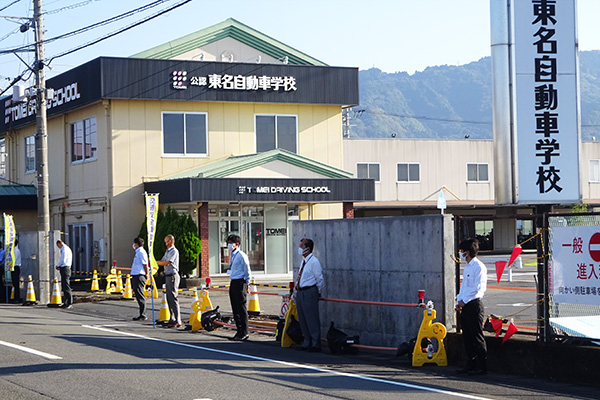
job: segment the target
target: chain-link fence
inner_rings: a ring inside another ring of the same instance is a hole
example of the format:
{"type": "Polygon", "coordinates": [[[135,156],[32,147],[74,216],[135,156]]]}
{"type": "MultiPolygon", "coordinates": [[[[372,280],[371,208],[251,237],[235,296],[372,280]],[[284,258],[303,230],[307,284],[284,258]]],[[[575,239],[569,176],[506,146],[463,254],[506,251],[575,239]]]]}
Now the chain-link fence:
{"type": "Polygon", "coordinates": [[[548,301],[547,322],[550,328],[549,335],[551,339],[574,341],[590,340],[597,339],[600,344],[600,214],[595,213],[587,214],[567,214],[551,215],[547,216],[548,238],[547,287],[546,294],[548,301]]]}

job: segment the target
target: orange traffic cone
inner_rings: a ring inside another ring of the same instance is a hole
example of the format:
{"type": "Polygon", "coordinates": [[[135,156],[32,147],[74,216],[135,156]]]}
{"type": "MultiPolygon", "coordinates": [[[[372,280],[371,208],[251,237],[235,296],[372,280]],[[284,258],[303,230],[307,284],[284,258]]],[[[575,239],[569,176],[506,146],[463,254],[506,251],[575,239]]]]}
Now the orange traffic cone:
{"type": "Polygon", "coordinates": [[[32,277],[30,274],[28,277],[28,283],[26,299],[23,305],[33,305],[37,304],[37,302],[33,284],[32,277]]]}
{"type": "Polygon", "coordinates": [[[52,290],[51,302],[46,306],[55,308],[56,307],[60,307],[62,304],[61,292],[58,281],[57,279],[54,279],[53,292],[52,290]]]}

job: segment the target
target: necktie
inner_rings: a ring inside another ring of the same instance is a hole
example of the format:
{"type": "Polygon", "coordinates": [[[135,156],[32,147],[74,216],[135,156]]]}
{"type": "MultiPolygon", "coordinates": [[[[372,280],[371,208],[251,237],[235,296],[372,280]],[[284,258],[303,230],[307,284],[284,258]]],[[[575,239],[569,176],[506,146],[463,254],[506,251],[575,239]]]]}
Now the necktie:
{"type": "Polygon", "coordinates": [[[303,271],[304,268],[306,263],[306,260],[303,260],[303,262],[298,276],[298,280],[296,286],[299,290],[300,286],[299,287],[301,279],[301,278],[303,271]]]}

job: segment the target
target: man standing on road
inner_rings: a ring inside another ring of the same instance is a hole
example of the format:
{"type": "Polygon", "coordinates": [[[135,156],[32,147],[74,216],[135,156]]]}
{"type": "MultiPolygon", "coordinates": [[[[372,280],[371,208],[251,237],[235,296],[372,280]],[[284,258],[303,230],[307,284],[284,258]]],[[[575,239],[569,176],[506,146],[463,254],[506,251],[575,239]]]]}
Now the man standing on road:
{"type": "Polygon", "coordinates": [[[60,250],[60,259],[57,265],[56,264],[56,269],[60,271],[62,289],[64,293],[64,301],[61,307],[67,309],[72,309],[73,299],[70,283],[72,260],[72,250],[60,239],[55,243],[60,250]]]}
{"type": "Polygon", "coordinates": [[[477,239],[468,238],[462,241],[459,246],[460,257],[466,264],[463,273],[463,279],[457,299],[456,310],[459,314],[462,330],[465,349],[468,360],[466,366],[457,372],[461,374],[482,375],[487,374],[487,348],[483,332],[484,314],[484,306],[481,300],[486,290],[487,284],[487,270],[485,266],[477,257],[479,246],[477,239]]]}
{"type": "Polygon", "coordinates": [[[296,293],[296,303],[301,330],[304,337],[304,344],[300,349],[310,352],[321,352],[321,332],[319,310],[319,298],[324,286],[324,282],[321,265],[318,259],[313,255],[314,242],[310,239],[301,239],[298,253],[304,258],[299,272],[295,287],[296,293]]]}
{"type": "Polygon", "coordinates": [[[134,293],[139,307],[139,316],[132,319],[139,322],[147,319],[145,312],[146,306],[144,289],[146,282],[150,275],[149,270],[148,256],[147,253],[143,247],[145,241],[141,238],[137,237],[133,240],[133,244],[132,246],[135,252],[134,258],[131,269],[132,284],[134,293]]]}
{"type": "Polygon", "coordinates": [[[247,255],[239,249],[241,238],[237,235],[229,235],[226,241],[230,254],[230,282],[229,295],[234,319],[236,324],[237,332],[230,340],[239,341],[244,341],[248,339],[248,324],[247,295],[249,291],[250,275],[250,270],[249,261],[247,255]]]}
{"type": "Polygon", "coordinates": [[[14,260],[12,260],[10,251],[6,253],[7,259],[5,264],[7,269],[11,271],[11,278],[12,284],[14,291],[14,299],[12,303],[21,303],[20,286],[20,270],[22,261],[21,258],[21,254],[20,250],[18,246],[18,240],[15,240],[14,245],[14,260]]]}
{"type": "Polygon", "coordinates": [[[179,251],[174,247],[175,239],[173,235],[169,234],[164,239],[167,249],[161,261],[157,261],[158,266],[164,266],[164,271],[166,287],[166,295],[171,317],[167,326],[170,328],[178,328],[182,326],[182,323],[180,315],[180,309],[178,299],[178,290],[180,282],[179,267],[179,251]]]}

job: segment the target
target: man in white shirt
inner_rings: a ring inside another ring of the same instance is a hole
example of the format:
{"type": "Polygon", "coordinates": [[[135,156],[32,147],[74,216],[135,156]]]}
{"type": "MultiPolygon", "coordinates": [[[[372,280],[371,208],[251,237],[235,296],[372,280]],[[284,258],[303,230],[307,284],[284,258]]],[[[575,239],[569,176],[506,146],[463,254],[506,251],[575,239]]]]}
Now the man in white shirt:
{"type": "Polygon", "coordinates": [[[236,341],[244,341],[249,338],[248,331],[247,295],[249,291],[250,275],[251,271],[248,256],[240,250],[241,237],[237,235],[229,235],[226,241],[230,254],[230,279],[229,296],[237,331],[235,335],[230,339],[236,341]]]}
{"type": "Polygon", "coordinates": [[[57,240],[56,244],[60,251],[60,259],[57,265],[56,264],[56,269],[60,271],[62,289],[64,293],[64,299],[62,307],[66,309],[72,309],[73,300],[71,288],[70,283],[72,260],[72,252],[70,248],[61,240],[57,240]]]}
{"type": "Polygon", "coordinates": [[[468,238],[462,241],[459,245],[460,259],[466,263],[463,273],[463,279],[457,299],[456,310],[459,314],[462,330],[464,345],[468,360],[466,367],[458,371],[462,374],[466,373],[470,375],[485,375],[487,371],[487,348],[483,332],[484,314],[484,306],[481,300],[487,288],[487,270],[485,266],[477,257],[479,246],[477,239],[468,238]]]}
{"type": "Polygon", "coordinates": [[[310,239],[305,238],[301,240],[298,252],[303,257],[303,261],[299,270],[297,280],[295,286],[295,298],[301,330],[304,337],[304,345],[299,349],[311,352],[321,352],[321,331],[319,311],[319,298],[324,286],[324,282],[321,265],[318,259],[313,255],[314,242],[310,239]]]}
{"type": "Polygon", "coordinates": [[[136,321],[142,321],[147,319],[145,313],[146,305],[144,289],[147,280],[150,276],[149,269],[148,255],[144,248],[144,238],[136,237],[133,242],[132,246],[135,252],[130,274],[132,278],[132,288],[139,306],[139,316],[132,319],[136,321]]]}

